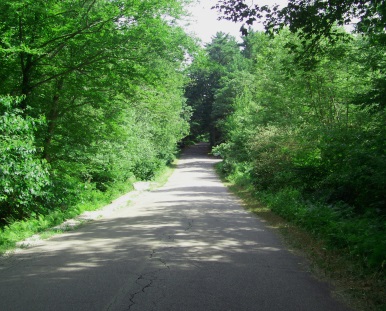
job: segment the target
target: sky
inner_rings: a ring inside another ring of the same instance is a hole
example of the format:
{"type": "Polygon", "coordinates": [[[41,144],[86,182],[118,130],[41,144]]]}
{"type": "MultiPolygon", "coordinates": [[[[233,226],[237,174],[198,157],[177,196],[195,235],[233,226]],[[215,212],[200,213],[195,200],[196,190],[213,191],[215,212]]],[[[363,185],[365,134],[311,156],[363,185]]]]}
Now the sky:
{"type": "MultiPolygon", "coordinates": [[[[193,4],[189,6],[189,11],[192,15],[189,22],[190,25],[186,27],[188,31],[196,34],[204,43],[208,43],[215,34],[220,31],[231,34],[237,38],[241,37],[240,36],[240,31],[239,30],[242,24],[241,22],[237,24],[230,21],[224,20],[218,21],[218,12],[215,10],[211,10],[211,7],[215,5],[218,2],[215,0],[196,0],[193,4]]],[[[256,1],[250,0],[248,1],[251,5],[254,2],[259,5],[268,4],[272,5],[276,3],[282,5],[288,2],[285,0],[278,0],[274,1],[264,0],[256,1]]],[[[253,28],[259,31],[263,29],[261,25],[257,25],[253,28]]]]}

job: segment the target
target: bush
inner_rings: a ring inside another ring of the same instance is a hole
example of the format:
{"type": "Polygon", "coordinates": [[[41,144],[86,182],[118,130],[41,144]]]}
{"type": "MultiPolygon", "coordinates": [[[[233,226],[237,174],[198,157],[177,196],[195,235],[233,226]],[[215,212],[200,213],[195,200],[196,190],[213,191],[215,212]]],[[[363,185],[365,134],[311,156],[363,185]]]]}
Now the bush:
{"type": "Polygon", "coordinates": [[[43,123],[43,119],[34,119],[30,117],[24,117],[21,110],[15,108],[22,98],[15,98],[9,97],[0,97],[0,221],[4,223],[8,218],[21,219],[43,211],[43,203],[47,195],[47,188],[50,183],[47,163],[40,159],[38,150],[35,144],[34,132],[37,125],[43,123]]]}
{"type": "Polygon", "coordinates": [[[335,249],[346,250],[351,257],[358,259],[362,262],[364,266],[372,270],[382,270],[386,262],[386,255],[384,251],[386,248],[386,232],[385,219],[378,215],[374,215],[370,213],[363,215],[357,215],[352,208],[343,203],[332,205],[327,205],[323,203],[305,201],[298,190],[291,188],[286,188],[276,193],[270,192],[265,192],[259,193],[259,197],[276,213],[288,220],[311,232],[320,239],[324,240],[329,248],[335,249]]]}
{"type": "Polygon", "coordinates": [[[324,133],[321,143],[322,157],[323,164],[328,172],[322,180],[320,186],[330,190],[329,200],[330,202],[343,201],[355,207],[358,212],[363,213],[369,208],[376,209],[380,209],[384,208],[386,201],[385,191],[386,185],[386,164],[385,141],[386,133],[384,123],[386,121],[384,113],[373,117],[375,120],[370,120],[365,128],[357,126],[344,127],[338,126],[329,130],[324,133]]]}

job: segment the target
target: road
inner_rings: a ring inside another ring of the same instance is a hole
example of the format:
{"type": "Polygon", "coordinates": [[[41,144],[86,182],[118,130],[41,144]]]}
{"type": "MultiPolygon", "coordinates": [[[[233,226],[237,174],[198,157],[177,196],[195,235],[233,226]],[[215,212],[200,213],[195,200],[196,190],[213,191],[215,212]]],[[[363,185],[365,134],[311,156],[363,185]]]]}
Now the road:
{"type": "Polygon", "coordinates": [[[51,238],[36,246],[28,248],[0,260],[0,310],[53,310],[57,311],[66,310],[195,311],[255,310],[290,311],[310,310],[315,311],[345,311],[349,310],[331,297],[329,285],[315,279],[307,270],[304,260],[286,250],[278,236],[260,220],[243,209],[238,199],[228,192],[214,172],[213,165],[217,160],[206,155],[206,145],[200,144],[187,149],[181,158],[175,171],[165,186],[154,191],[142,193],[132,205],[118,210],[106,217],[90,223],[77,229],[51,238]]]}

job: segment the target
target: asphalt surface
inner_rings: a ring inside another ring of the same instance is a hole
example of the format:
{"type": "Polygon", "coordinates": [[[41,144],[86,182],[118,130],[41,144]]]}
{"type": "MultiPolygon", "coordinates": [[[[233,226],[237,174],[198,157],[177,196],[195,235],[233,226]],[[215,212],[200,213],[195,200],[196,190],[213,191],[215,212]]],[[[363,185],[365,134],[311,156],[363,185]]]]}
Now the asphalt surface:
{"type": "Polygon", "coordinates": [[[257,218],[244,210],[237,199],[224,187],[214,172],[213,165],[217,160],[207,156],[207,145],[200,144],[186,149],[173,175],[165,186],[155,191],[142,193],[134,204],[116,211],[105,217],[67,233],[55,236],[39,245],[25,249],[0,260],[0,310],[68,310],[193,311],[209,310],[218,311],[233,310],[338,311],[349,310],[331,297],[329,285],[315,279],[307,270],[305,262],[285,249],[276,233],[257,218]]]}

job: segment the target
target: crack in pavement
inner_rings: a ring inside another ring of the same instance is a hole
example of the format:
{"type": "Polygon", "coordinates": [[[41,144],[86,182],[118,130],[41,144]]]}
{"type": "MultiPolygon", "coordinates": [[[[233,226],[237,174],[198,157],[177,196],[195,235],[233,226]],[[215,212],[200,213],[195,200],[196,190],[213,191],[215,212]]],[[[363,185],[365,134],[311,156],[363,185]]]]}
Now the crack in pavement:
{"type": "Polygon", "coordinates": [[[171,234],[163,234],[162,241],[173,242],[175,241],[175,239],[173,235],[171,234]]]}
{"type": "MultiPolygon", "coordinates": [[[[156,251],[158,250],[153,249],[149,256],[149,259],[154,259],[160,262],[163,266],[164,267],[144,274],[139,275],[135,282],[135,283],[141,287],[141,289],[131,294],[129,300],[131,304],[128,306],[126,310],[129,311],[135,304],[136,306],[135,298],[139,295],[143,293],[145,293],[146,289],[151,288],[155,282],[159,279],[158,275],[161,271],[166,270],[170,270],[170,268],[166,261],[162,258],[155,255],[159,252],[156,251]],[[144,281],[146,282],[141,282],[144,281]]],[[[162,249],[162,251],[169,249],[171,249],[171,247],[167,247],[162,249]]]]}
{"type": "MultiPolygon", "coordinates": [[[[127,281],[125,285],[121,288],[120,292],[110,303],[105,310],[124,310],[128,311],[138,304],[138,296],[145,293],[149,289],[156,286],[156,282],[164,279],[158,275],[163,271],[169,271],[170,267],[169,266],[164,258],[160,257],[160,253],[165,252],[175,247],[162,247],[157,250],[155,249],[151,250],[151,253],[143,260],[149,260],[153,262],[158,262],[160,267],[153,270],[145,273],[137,274],[136,280],[132,279],[127,281]],[[136,285],[137,290],[133,289],[133,285],[136,285]]],[[[156,302],[153,302],[155,309],[156,307],[156,302]]]]}
{"type": "Polygon", "coordinates": [[[134,300],[136,296],[142,293],[145,293],[145,290],[153,285],[153,282],[158,279],[157,278],[155,275],[152,277],[148,279],[145,278],[144,276],[148,274],[154,274],[160,271],[161,270],[157,270],[157,271],[145,274],[138,277],[135,283],[143,287],[138,291],[130,295],[129,301],[132,303],[127,307],[126,311],[127,310],[130,310],[136,303],[134,300]],[[145,280],[149,281],[144,285],[140,284],[140,280],[145,280]]]}
{"type": "Polygon", "coordinates": [[[189,220],[188,221],[188,225],[185,229],[185,231],[189,231],[193,226],[194,221],[195,220],[191,219],[189,220]]]}
{"type": "MultiPolygon", "coordinates": [[[[164,268],[170,269],[170,267],[169,267],[164,259],[160,257],[155,257],[155,256],[157,252],[157,251],[153,249],[151,254],[150,255],[150,259],[156,259],[160,262],[166,267],[164,268]]],[[[171,248],[169,247],[165,248],[161,249],[163,250],[166,250],[171,248]]],[[[161,270],[163,270],[162,268],[161,270]]]]}

